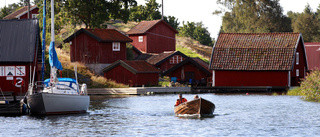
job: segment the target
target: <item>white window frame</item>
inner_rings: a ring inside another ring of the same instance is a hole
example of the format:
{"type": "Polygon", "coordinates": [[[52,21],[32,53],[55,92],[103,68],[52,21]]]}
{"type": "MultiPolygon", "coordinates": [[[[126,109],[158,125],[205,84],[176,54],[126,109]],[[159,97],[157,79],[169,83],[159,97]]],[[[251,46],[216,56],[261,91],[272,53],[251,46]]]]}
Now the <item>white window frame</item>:
{"type": "Polygon", "coordinates": [[[113,41],[112,46],[113,51],[120,51],[120,42],[114,42],[113,41]]]}
{"type": "Polygon", "coordinates": [[[296,65],[299,65],[299,52],[296,52],[296,65]]]}
{"type": "Polygon", "coordinates": [[[32,18],[37,18],[39,14],[32,14],[32,18]]]}
{"type": "Polygon", "coordinates": [[[296,69],[296,76],[299,77],[299,69],[296,69]]]}
{"type": "Polygon", "coordinates": [[[138,42],[143,42],[143,36],[139,36],[138,38],[138,42]]]}

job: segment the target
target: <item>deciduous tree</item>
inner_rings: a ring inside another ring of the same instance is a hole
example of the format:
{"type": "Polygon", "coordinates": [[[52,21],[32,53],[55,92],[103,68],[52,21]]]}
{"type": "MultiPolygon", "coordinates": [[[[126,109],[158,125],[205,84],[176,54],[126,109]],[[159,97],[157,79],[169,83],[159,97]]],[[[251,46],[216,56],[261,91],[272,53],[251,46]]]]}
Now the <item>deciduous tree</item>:
{"type": "Polygon", "coordinates": [[[312,12],[312,10],[309,4],[305,7],[305,8],[303,13],[293,13],[291,12],[289,17],[291,17],[293,21],[292,26],[294,32],[298,32],[302,33],[304,41],[309,42],[319,42],[320,40],[320,28],[319,19],[316,14],[317,13],[312,12]]]}
{"type": "MultiPolygon", "coordinates": [[[[282,14],[282,9],[279,3],[279,0],[217,0],[217,3],[223,5],[231,11],[229,11],[224,13],[222,24],[222,31],[225,32],[255,33],[256,32],[277,32],[290,31],[291,27],[286,26],[290,23],[288,18],[282,14]]],[[[222,12],[217,11],[213,14],[222,12]]]]}

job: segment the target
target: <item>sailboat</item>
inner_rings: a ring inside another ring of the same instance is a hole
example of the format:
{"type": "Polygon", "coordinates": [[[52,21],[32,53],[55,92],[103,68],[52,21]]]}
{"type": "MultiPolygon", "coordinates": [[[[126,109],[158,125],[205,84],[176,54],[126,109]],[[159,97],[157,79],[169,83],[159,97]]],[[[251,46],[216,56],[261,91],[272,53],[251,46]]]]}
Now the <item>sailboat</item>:
{"type": "Polygon", "coordinates": [[[76,69],[75,67],[75,73],[76,79],[68,78],[57,78],[56,71],[57,73],[57,69],[62,70],[61,64],[57,57],[57,54],[55,50],[54,41],[55,40],[54,35],[54,0],[51,0],[51,40],[49,50],[49,55],[50,71],[50,79],[44,80],[43,82],[44,68],[44,61],[45,39],[45,31],[46,19],[45,15],[46,9],[46,0],[44,0],[44,4],[43,15],[44,15],[43,22],[43,38],[42,45],[43,43],[42,53],[42,82],[40,82],[42,86],[35,86],[34,78],[35,72],[33,75],[33,79],[31,83],[28,88],[28,94],[24,102],[29,109],[32,115],[39,115],[62,114],[79,113],[83,113],[87,112],[89,106],[90,98],[87,94],[87,88],[86,84],[79,84],[77,80],[76,69]]]}

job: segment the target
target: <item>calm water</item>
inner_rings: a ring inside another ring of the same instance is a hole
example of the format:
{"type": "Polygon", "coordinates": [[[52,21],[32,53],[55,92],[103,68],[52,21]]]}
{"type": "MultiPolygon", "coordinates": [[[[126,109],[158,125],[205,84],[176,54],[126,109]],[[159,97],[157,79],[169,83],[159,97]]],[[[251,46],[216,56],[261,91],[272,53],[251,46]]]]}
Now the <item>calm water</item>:
{"type": "MultiPolygon", "coordinates": [[[[303,101],[298,97],[289,96],[245,95],[226,95],[200,94],[200,96],[215,103],[216,109],[214,113],[214,117],[200,118],[182,118],[174,115],[173,108],[177,95],[132,96],[126,96],[122,97],[116,96],[92,96],[89,114],[61,116],[33,117],[29,116],[9,117],[0,117],[1,126],[0,127],[0,136],[320,136],[320,103],[315,103],[303,101]]],[[[191,93],[183,96],[189,100],[194,97],[191,93]]]]}

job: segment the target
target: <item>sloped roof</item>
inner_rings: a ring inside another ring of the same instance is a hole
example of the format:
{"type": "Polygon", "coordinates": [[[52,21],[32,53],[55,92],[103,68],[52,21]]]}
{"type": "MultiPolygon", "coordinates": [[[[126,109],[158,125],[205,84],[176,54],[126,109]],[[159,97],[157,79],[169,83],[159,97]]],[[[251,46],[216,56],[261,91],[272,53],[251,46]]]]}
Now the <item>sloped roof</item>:
{"type": "Polygon", "coordinates": [[[208,63],[197,57],[195,58],[191,58],[198,63],[200,65],[209,71],[210,71],[209,68],[209,63],[208,63]]]}
{"type": "MultiPolygon", "coordinates": [[[[25,14],[28,12],[28,6],[25,6],[21,8],[20,9],[15,11],[16,12],[13,12],[10,14],[4,17],[3,19],[16,19],[25,14]]],[[[38,7],[36,6],[38,5],[32,5],[34,6],[30,6],[30,11],[38,7]]]]}
{"type": "Polygon", "coordinates": [[[210,69],[217,70],[291,70],[293,63],[296,49],[298,45],[299,40],[303,40],[300,33],[220,33],[213,50],[210,65],[210,69]]]}
{"type": "Polygon", "coordinates": [[[211,71],[210,71],[191,58],[186,58],[186,59],[173,67],[166,71],[161,74],[163,76],[164,76],[173,71],[188,63],[189,62],[194,65],[200,70],[204,72],[208,75],[211,75],[212,74],[211,71]]]}
{"type": "Polygon", "coordinates": [[[158,24],[162,22],[163,23],[166,25],[172,30],[176,33],[178,33],[178,31],[171,27],[169,24],[162,20],[154,20],[150,21],[142,21],[134,27],[131,29],[126,33],[127,35],[136,34],[143,34],[145,33],[158,24]]]}
{"type": "Polygon", "coordinates": [[[320,69],[320,42],[304,42],[305,46],[308,64],[310,66],[308,66],[310,70],[320,69]]]}
{"type": "Polygon", "coordinates": [[[38,19],[26,19],[22,20],[0,20],[0,61],[3,62],[33,62],[33,60],[35,53],[36,49],[34,48],[38,48],[41,47],[40,40],[40,35],[38,19]]]}
{"type": "Polygon", "coordinates": [[[135,74],[138,73],[159,73],[159,71],[158,69],[147,62],[143,60],[118,60],[102,70],[103,72],[107,72],[112,69],[119,65],[123,66],[125,68],[135,74]]]}
{"type": "Polygon", "coordinates": [[[158,65],[165,61],[169,59],[173,56],[176,55],[180,55],[185,58],[189,58],[188,57],[179,51],[166,51],[157,55],[154,55],[150,57],[146,60],[147,62],[153,65],[158,65]]]}
{"type": "Polygon", "coordinates": [[[81,33],[85,33],[95,39],[99,42],[132,42],[132,39],[131,39],[118,31],[114,29],[86,29],[82,28],[64,40],[65,43],[70,41],[81,33]]]}

